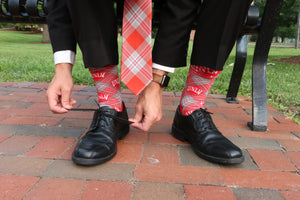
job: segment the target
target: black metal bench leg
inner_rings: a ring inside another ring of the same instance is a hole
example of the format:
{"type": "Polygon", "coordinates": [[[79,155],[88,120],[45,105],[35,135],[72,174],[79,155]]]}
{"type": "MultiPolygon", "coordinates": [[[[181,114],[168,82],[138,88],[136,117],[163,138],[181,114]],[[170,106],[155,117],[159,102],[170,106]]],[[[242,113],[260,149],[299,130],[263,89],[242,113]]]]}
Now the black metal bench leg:
{"type": "Polygon", "coordinates": [[[266,86],[267,82],[266,75],[266,65],[263,63],[267,60],[265,59],[254,59],[252,73],[252,122],[247,123],[251,129],[255,131],[266,131],[267,129],[267,101],[266,86]]]}
{"type": "Polygon", "coordinates": [[[257,131],[267,131],[267,101],[266,84],[267,86],[266,71],[267,61],[270,48],[277,20],[279,16],[282,4],[282,0],[268,0],[266,6],[263,17],[256,44],[253,61],[252,80],[252,122],[249,122],[248,125],[252,130],[257,131]]]}
{"type": "Polygon", "coordinates": [[[236,50],[236,54],[234,66],[229,86],[227,93],[226,99],[227,103],[234,103],[238,104],[237,95],[241,81],[245,66],[247,57],[248,43],[248,36],[246,35],[242,35],[237,39],[236,50]]]}

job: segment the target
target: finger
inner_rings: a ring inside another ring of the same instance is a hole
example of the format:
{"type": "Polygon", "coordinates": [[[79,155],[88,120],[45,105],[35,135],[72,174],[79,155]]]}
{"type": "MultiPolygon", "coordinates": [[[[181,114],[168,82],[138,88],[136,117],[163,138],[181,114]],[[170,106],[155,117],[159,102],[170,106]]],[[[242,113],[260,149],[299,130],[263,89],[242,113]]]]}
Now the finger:
{"type": "Polygon", "coordinates": [[[75,100],[76,99],[71,98],[70,101],[71,106],[74,107],[72,106],[78,102],[75,100]]]}
{"type": "MultiPolygon", "coordinates": [[[[143,111],[141,117],[138,121],[134,121],[137,123],[133,123],[132,126],[143,131],[148,131],[154,122],[153,118],[151,121],[151,117],[147,116],[147,114],[145,115],[144,116],[143,111]]],[[[141,113],[137,112],[139,116],[139,114],[141,113]]]]}
{"type": "Polygon", "coordinates": [[[134,118],[130,118],[129,121],[133,121],[134,123],[130,125],[133,127],[141,130],[145,130],[143,129],[143,125],[142,123],[144,119],[144,116],[142,107],[138,106],[136,106],[136,112],[134,118]]]}
{"type": "Polygon", "coordinates": [[[60,100],[60,96],[54,93],[49,93],[48,95],[47,93],[48,103],[49,107],[52,112],[55,113],[63,113],[67,112],[67,110],[61,106],[60,100]]]}
{"type": "Polygon", "coordinates": [[[132,124],[133,127],[146,132],[149,130],[152,124],[152,122],[144,118],[143,117],[143,121],[141,122],[136,123],[132,124]]]}
{"type": "Polygon", "coordinates": [[[71,90],[67,89],[63,89],[65,90],[62,90],[61,101],[62,107],[66,109],[72,109],[72,105],[70,104],[71,98],[70,100],[71,90]]]}
{"type": "Polygon", "coordinates": [[[145,131],[143,127],[142,123],[134,123],[130,125],[135,128],[140,130],[145,131]]]}
{"type": "Polygon", "coordinates": [[[143,121],[144,114],[143,116],[143,109],[141,107],[137,106],[136,107],[136,111],[135,115],[133,119],[130,120],[134,121],[132,122],[139,123],[143,121]]]}

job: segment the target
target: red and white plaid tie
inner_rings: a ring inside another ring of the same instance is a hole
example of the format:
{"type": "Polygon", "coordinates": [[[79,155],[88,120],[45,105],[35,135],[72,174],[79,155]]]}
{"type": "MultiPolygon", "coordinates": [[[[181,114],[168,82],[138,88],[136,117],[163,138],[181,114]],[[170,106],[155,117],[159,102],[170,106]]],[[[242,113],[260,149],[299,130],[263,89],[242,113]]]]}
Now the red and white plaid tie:
{"type": "Polygon", "coordinates": [[[151,31],[152,9],[152,0],[125,0],[124,4],[123,23],[123,43],[122,48],[121,71],[121,79],[130,90],[136,95],[137,95],[151,82],[152,78],[152,64],[151,41],[151,31]]]}

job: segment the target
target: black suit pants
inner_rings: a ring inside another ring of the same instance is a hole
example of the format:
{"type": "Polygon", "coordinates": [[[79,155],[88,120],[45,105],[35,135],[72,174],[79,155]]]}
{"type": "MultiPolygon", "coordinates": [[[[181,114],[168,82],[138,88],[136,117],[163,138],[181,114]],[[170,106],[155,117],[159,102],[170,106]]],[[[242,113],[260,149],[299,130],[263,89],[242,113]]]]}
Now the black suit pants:
{"type": "Polygon", "coordinates": [[[109,65],[114,65],[118,64],[117,28],[114,7],[114,1],[112,0],[48,0],[47,5],[49,12],[47,19],[52,47],[54,52],[64,50],[69,50],[76,51],[76,44],[78,43],[83,55],[83,60],[86,67],[101,67],[109,65]]]}
{"type": "Polygon", "coordinates": [[[191,31],[194,22],[196,21],[195,34],[191,59],[191,64],[196,65],[205,66],[217,70],[222,70],[224,64],[234,45],[245,19],[252,0],[170,0],[166,0],[166,4],[162,7],[159,30],[155,42],[153,52],[153,62],[163,65],[173,67],[179,67],[186,66],[186,61],[188,45],[191,31]]]}
{"type": "MultiPolygon", "coordinates": [[[[221,70],[233,46],[246,17],[247,11],[252,0],[166,0],[166,4],[162,7],[159,31],[157,35],[153,51],[153,62],[172,67],[178,67],[185,66],[190,33],[194,21],[197,21],[196,31],[192,53],[191,64],[200,65],[212,68],[216,70],[221,70]]],[[[76,51],[76,44],[78,43],[83,55],[84,63],[86,67],[102,67],[108,65],[114,65],[118,64],[117,30],[113,0],[48,0],[48,7],[49,13],[47,18],[48,22],[51,42],[54,52],[62,50],[71,50],[76,51]]]]}

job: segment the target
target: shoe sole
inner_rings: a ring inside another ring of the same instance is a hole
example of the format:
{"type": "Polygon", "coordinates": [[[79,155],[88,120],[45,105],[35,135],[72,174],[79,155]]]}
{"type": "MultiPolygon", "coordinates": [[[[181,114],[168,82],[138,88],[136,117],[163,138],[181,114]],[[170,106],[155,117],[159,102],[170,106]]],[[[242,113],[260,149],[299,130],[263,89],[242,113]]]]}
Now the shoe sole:
{"type": "MultiPolygon", "coordinates": [[[[244,160],[244,156],[243,156],[236,158],[224,158],[216,157],[205,154],[198,150],[192,145],[192,148],[195,154],[199,156],[199,157],[209,161],[212,162],[220,164],[228,165],[229,164],[239,164],[243,162],[244,160]]],[[[179,140],[184,142],[188,142],[191,144],[192,144],[189,140],[185,133],[179,129],[172,125],[172,130],[171,132],[172,136],[179,140]]]]}
{"type": "Polygon", "coordinates": [[[92,159],[88,159],[74,156],[74,154],[72,154],[72,160],[75,164],[80,165],[87,166],[91,166],[101,164],[106,162],[113,158],[116,154],[117,152],[117,148],[113,153],[107,156],[102,158],[92,159]]]}
{"type": "MultiPolygon", "coordinates": [[[[72,156],[72,160],[75,164],[80,165],[87,166],[91,166],[101,164],[106,162],[113,158],[116,155],[117,151],[117,146],[113,153],[105,157],[93,159],[89,159],[80,157],[76,157],[73,153],[72,156]]],[[[126,126],[124,130],[120,133],[118,140],[119,138],[119,140],[124,138],[129,132],[129,126],[126,126]]]]}

